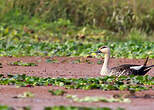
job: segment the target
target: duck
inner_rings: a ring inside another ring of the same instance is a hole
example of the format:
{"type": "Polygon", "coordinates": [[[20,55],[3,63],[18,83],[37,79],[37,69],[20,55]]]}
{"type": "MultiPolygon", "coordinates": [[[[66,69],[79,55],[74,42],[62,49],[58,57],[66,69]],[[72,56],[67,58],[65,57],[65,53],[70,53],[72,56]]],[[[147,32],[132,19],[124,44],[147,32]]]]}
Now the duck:
{"type": "Polygon", "coordinates": [[[147,57],[143,65],[127,64],[125,64],[111,68],[109,67],[110,53],[110,48],[107,46],[103,46],[99,48],[97,52],[96,50],[97,55],[99,53],[104,53],[104,62],[102,67],[100,73],[102,76],[110,76],[112,75],[117,76],[121,76],[125,75],[123,76],[136,75],[145,75],[153,66],[154,68],[154,65],[148,66],[146,66],[146,65],[148,61],[149,57],[147,57]]]}

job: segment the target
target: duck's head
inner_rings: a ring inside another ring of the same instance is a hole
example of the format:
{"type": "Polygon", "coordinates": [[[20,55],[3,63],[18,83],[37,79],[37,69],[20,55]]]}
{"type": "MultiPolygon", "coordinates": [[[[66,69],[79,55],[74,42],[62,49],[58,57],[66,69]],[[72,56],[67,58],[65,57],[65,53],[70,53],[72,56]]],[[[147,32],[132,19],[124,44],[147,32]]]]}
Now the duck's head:
{"type": "Polygon", "coordinates": [[[101,46],[103,47],[100,47],[96,53],[100,53],[109,54],[110,52],[110,48],[106,46],[101,46]]]}

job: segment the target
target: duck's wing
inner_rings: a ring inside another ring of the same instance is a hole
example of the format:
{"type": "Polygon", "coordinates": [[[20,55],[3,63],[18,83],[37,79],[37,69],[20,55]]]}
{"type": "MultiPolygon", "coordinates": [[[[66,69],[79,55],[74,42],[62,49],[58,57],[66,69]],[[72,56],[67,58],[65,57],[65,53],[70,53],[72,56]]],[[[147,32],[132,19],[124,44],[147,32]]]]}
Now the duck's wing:
{"type": "Polygon", "coordinates": [[[139,75],[144,75],[152,68],[147,67],[143,65],[137,65],[123,64],[125,65],[121,65],[116,67],[111,68],[111,74],[114,75],[118,76],[125,75],[132,75],[130,74],[139,75]]]}
{"type": "Polygon", "coordinates": [[[146,66],[146,65],[148,61],[149,57],[147,57],[143,65],[136,65],[126,64],[122,65],[112,68],[111,69],[111,75],[117,75],[115,76],[126,75],[132,75],[130,74],[139,75],[145,75],[153,66],[154,68],[154,65],[148,66],[146,66]]]}

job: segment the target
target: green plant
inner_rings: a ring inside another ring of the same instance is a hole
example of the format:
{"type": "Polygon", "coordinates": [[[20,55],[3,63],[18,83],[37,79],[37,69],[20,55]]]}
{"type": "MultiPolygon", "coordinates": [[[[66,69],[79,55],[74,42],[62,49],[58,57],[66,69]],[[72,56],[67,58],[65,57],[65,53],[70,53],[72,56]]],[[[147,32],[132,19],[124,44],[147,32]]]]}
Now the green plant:
{"type": "Polygon", "coordinates": [[[31,107],[29,106],[25,106],[24,108],[23,106],[21,110],[31,110],[31,107]]]}
{"type": "MultiPolygon", "coordinates": [[[[0,105],[0,110],[16,110],[12,107],[10,107],[6,105],[0,105]]],[[[22,106],[21,110],[31,110],[31,107],[27,106],[23,107],[22,106]]]]}
{"type": "MultiPolygon", "coordinates": [[[[48,42],[50,41],[43,42],[39,42],[39,39],[37,33],[35,37],[33,38],[29,37],[33,35],[22,32],[16,30],[12,30],[12,31],[8,28],[6,28],[6,29],[2,27],[2,31],[0,37],[0,56],[85,56],[89,55],[90,52],[93,52],[97,50],[100,46],[105,45],[109,46],[111,49],[111,56],[116,57],[136,58],[146,58],[148,55],[150,58],[154,58],[154,53],[153,55],[154,49],[154,44],[153,42],[143,41],[145,42],[136,41],[118,42],[102,42],[96,43],[90,42],[84,41],[86,42],[79,42],[72,40],[74,41],[69,40],[65,42],[48,42]]],[[[49,61],[51,60],[47,59],[47,62],[58,62],[55,60],[49,61]]]]}
{"type": "Polygon", "coordinates": [[[13,62],[9,63],[9,65],[14,66],[37,66],[37,64],[33,63],[29,63],[21,61],[15,61],[17,62],[13,62]]]}
{"type": "Polygon", "coordinates": [[[63,93],[67,93],[63,90],[58,89],[54,90],[52,89],[47,91],[50,92],[52,95],[61,96],[65,94],[63,93]]]}
{"type": "Polygon", "coordinates": [[[0,110],[15,110],[11,107],[9,107],[5,105],[0,105],[0,110]]]}
{"type": "Polygon", "coordinates": [[[102,65],[103,64],[103,60],[99,60],[98,59],[97,64],[102,65]]]}
{"type": "Polygon", "coordinates": [[[7,0],[3,1],[1,0],[0,3],[1,3],[0,8],[1,8],[0,13],[1,15],[0,20],[3,22],[17,23],[16,22],[17,19],[19,24],[24,24],[26,20],[27,21],[31,20],[31,18],[38,18],[42,20],[34,20],[34,21],[41,25],[40,21],[52,22],[57,20],[58,18],[59,20],[57,24],[61,27],[69,28],[71,24],[70,21],[74,24],[78,26],[89,25],[95,27],[99,27],[107,29],[114,31],[116,31],[120,29],[120,31],[126,31],[134,27],[142,29],[148,32],[151,31],[154,24],[153,19],[154,17],[153,0],[146,1],[142,0],[138,1],[132,1],[134,2],[128,1],[126,2],[122,0],[119,0],[119,2],[113,1],[97,0],[93,1],[89,0],[84,1],[82,0],[63,0],[65,1],[57,0],[59,1],[52,0],[48,0],[40,1],[42,0],[32,1],[28,0],[24,1],[18,0],[7,0]]]}
{"type": "MultiPolygon", "coordinates": [[[[55,106],[53,107],[45,107],[44,110],[113,110],[111,108],[107,107],[102,107],[100,108],[96,107],[98,108],[94,107],[82,107],[68,106],[55,106]]],[[[125,109],[119,108],[115,109],[118,110],[123,110],[125,109]]]]}
{"type": "Polygon", "coordinates": [[[87,90],[92,89],[111,90],[123,90],[136,91],[140,91],[145,90],[152,89],[152,86],[150,85],[154,85],[154,77],[148,76],[149,75],[143,76],[132,76],[134,75],[128,76],[121,76],[117,78],[116,76],[109,76],[93,78],[78,78],[80,79],[72,78],[49,78],[51,77],[45,78],[31,76],[21,75],[9,75],[6,77],[2,75],[1,74],[0,81],[0,85],[15,85],[27,87],[38,86],[46,86],[50,85],[55,86],[62,86],[68,89],[82,89],[87,90]]]}
{"type": "Polygon", "coordinates": [[[57,63],[60,62],[56,59],[46,59],[46,62],[49,63],[57,63]]]}

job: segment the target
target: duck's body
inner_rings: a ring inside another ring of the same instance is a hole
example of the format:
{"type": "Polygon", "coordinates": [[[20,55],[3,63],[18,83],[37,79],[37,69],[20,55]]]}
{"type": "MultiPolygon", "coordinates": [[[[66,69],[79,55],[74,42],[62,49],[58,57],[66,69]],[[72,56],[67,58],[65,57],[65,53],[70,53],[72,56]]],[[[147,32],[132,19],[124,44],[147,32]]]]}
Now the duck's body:
{"type": "Polygon", "coordinates": [[[146,66],[148,60],[148,56],[147,58],[144,64],[145,65],[140,65],[126,64],[111,68],[109,68],[110,51],[110,49],[108,47],[104,46],[98,49],[100,50],[97,52],[102,53],[104,53],[105,54],[104,63],[101,70],[100,74],[103,75],[109,75],[107,76],[114,75],[116,76],[127,75],[125,76],[129,75],[133,75],[131,74],[136,75],[145,75],[153,66],[154,68],[154,65],[148,66],[146,66]]]}
{"type": "Polygon", "coordinates": [[[111,68],[111,72],[110,70],[111,73],[109,74],[118,76],[125,75],[127,76],[128,75],[133,75],[131,74],[136,75],[145,75],[151,68],[151,66],[145,67],[147,66],[141,65],[134,65],[127,64],[123,65],[119,65],[121,66],[111,68]]]}

